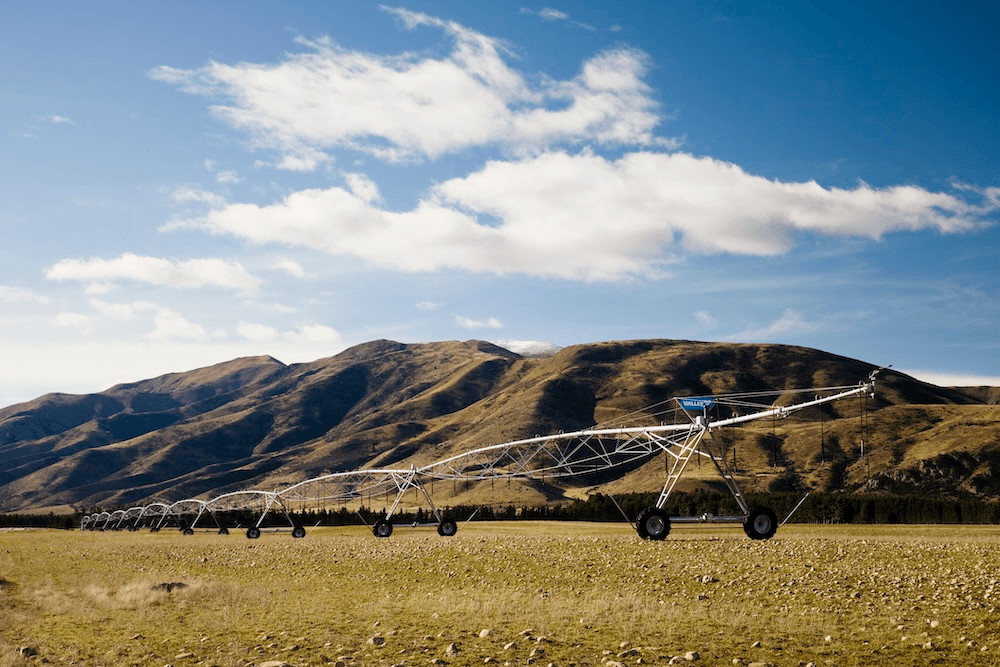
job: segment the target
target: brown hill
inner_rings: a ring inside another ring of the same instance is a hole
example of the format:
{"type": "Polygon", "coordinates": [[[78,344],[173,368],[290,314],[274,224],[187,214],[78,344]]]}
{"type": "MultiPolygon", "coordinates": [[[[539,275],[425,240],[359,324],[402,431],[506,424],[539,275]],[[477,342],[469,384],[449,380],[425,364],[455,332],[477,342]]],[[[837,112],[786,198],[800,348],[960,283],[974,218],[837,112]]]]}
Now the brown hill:
{"type": "MultiPolygon", "coordinates": [[[[612,422],[676,396],[854,385],[870,375],[873,365],[802,347],[667,341],[612,342],[568,347],[551,356],[526,358],[481,341],[416,344],[376,341],[309,363],[287,366],[269,357],[239,359],[211,367],[118,386],[92,396],[51,395],[0,410],[0,510],[13,511],[62,505],[111,507],[218,494],[235,489],[276,488],[325,473],[363,467],[420,465],[473,448],[530,436],[612,422]]],[[[878,396],[869,406],[869,428],[862,432],[859,402],[847,401],[806,411],[778,423],[756,423],[723,435],[748,489],[789,489],[926,491],[954,495],[1000,496],[1000,429],[994,393],[936,387],[887,370],[879,376],[878,396]]],[[[565,487],[527,483],[504,489],[458,485],[434,492],[453,502],[541,502],[594,491],[658,490],[664,480],[662,457],[642,467],[599,479],[567,480],[565,487]]],[[[714,469],[694,470],[685,485],[716,485],[714,469]]]]}

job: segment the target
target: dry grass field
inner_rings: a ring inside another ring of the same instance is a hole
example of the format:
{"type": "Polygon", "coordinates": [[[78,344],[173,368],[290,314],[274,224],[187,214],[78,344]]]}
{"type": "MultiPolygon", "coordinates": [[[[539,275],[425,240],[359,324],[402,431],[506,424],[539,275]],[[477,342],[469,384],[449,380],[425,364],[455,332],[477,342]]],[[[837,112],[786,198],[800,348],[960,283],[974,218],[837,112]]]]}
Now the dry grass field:
{"type": "Polygon", "coordinates": [[[1000,526],[786,526],[769,542],[752,542],[735,526],[677,526],[665,542],[643,542],[627,524],[470,523],[453,538],[440,538],[433,529],[398,527],[390,539],[377,539],[362,527],[310,530],[305,540],[268,532],[258,540],[204,533],[186,537],[176,532],[94,533],[47,531],[0,531],[0,666],[53,665],[245,666],[278,665],[606,665],[833,665],[1000,665],[1000,526]]]}

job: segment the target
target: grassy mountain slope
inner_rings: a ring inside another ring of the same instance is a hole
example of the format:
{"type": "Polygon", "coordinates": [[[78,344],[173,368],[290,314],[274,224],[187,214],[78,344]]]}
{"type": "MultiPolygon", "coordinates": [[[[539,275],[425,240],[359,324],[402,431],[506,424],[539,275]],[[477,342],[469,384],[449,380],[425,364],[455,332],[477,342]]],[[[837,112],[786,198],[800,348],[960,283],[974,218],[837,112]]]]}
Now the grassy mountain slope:
{"type": "MultiPolygon", "coordinates": [[[[252,488],[272,489],[330,472],[368,467],[420,465],[474,448],[540,434],[621,423],[672,397],[856,385],[873,371],[872,365],[804,347],[661,341],[612,342],[574,346],[547,357],[525,358],[480,340],[407,345],[378,340],[314,362],[288,366],[268,357],[240,359],[206,368],[118,386],[96,395],[50,395],[0,411],[0,509],[9,511],[49,506],[123,506],[252,488]]],[[[981,388],[967,390],[936,387],[887,370],[879,376],[878,395],[869,405],[868,429],[861,429],[860,402],[846,401],[798,413],[787,421],[757,423],[719,434],[747,489],[808,489],[866,491],[912,491],[999,496],[1000,430],[995,392],[981,388]]],[[[635,469],[562,483],[445,484],[434,493],[445,502],[542,502],[599,491],[658,490],[665,478],[663,457],[635,469]]],[[[682,484],[719,486],[715,469],[707,465],[692,468],[682,484]]]]}

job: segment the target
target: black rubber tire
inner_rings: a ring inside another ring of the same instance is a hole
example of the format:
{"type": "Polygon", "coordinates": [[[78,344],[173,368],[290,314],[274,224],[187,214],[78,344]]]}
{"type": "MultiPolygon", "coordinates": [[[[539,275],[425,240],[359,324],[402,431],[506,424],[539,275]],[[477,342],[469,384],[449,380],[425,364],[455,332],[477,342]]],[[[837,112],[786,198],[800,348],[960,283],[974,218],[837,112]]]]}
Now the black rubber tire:
{"type": "Polygon", "coordinates": [[[254,526],[247,529],[246,533],[247,539],[259,539],[261,532],[259,528],[254,526]]]}
{"type": "Polygon", "coordinates": [[[393,531],[393,525],[390,520],[384,519],[379,519],[374,524],[373,529],[373,533],[376,537],[383,538],[390,537],[393,531]]]}
{"type": "Polygon", "coordinates": [[[292,537],[297,539],[306,537],[306,532],[304,527],[298,525],[293,527],[292,533],[292,537]]]}
{"type": "Polygon", "coordinates": [[[440,536],[447,537],[454,536],[457,532],[457,525],[455,521],[450,519],[444,519],[437,525],[437,531],[440,536]]]}
{"type": "Polygon", "coordinates": [[[670,518],[664,510],[656,507],[648,507],[641,511],[637,520],[637,532],[642,539],[657,541],[664,540],[669,534],[671,527],[670,518]]]}
{"type": "Polygon", "coordinates": [[[771,509],[764,507],[756,507],[751,510],[744,522],[744,530],[747,536],[755,540],[766,540],[772,538],[778,528],[778,522],[775,514],[771,509]]]}
{"type": "Polygon", "coordinates": [[[183,535],[192,535],[194,534],[194,530],[189,527],[187,527],[182,530],[183,535]]]}
{"type": "Polygon", "coordinates": [[[219,529],[218,533],[221,535],[229,535],[229,531],[227,527],[223,527],[219,529]]]}

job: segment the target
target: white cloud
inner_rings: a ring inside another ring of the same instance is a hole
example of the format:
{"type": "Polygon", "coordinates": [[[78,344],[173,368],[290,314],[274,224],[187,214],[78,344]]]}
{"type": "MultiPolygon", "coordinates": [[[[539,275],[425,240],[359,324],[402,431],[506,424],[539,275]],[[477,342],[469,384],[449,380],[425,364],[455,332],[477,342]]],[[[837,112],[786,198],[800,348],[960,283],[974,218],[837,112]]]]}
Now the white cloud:
{"type": "Polygon", "coordinates": [[[732,163],[681,153],[631,152],[614,161],[586,152],[579,154],[552,152],[512,162],[493,161],[474,174],[440,183],[410,211],[390,212],[368,197],[337,187],[299,191],[272,205],[232,204],[179,224],[261,243],[280,243],[362,258],[376,266],[405,271],[455,269],[477,273],[512,273],[586,281],[662,278],[668,266],[682,254],[776,255],[789,251],[800,233],[878,239],[890,232],[930,229],[945,233],[974,229],[996,205],[989,199],[977,207],[952,194],[931,192],[912,185],[877,189],[861,184],[851,190],[823,187],[814,182],[788,183],[751,175],[732,163]]]}
{"type": "Polygon", "coordinates": [[[349,189],[355,196],[368,203],[377,203],[382,199],[379,193],[378,186],[370,179],[366,175],[357,173],[345,173],[344,176],[349,189]]]}
{"type": "Polygon", "coordinates": [[[52,322],[58,326],[76,329],[83,333],[88,334],[93,330],[93,319],[88,316],[82,314],[70,312],[60,312],[52,322]]]}
{"type": "Polygon", "coordinates": [[[724,340],[743,340],[759,342],[784,339],[788,337],[815,331],[821,326],[818,322],[810,321],[802,314],[788,307],[777,320],[761,328],[747,330],[740,333],[724,337],[724,340]]]}
{"type": "Polygon", "coordinates": [[[217,207],[225,205],[226,201],[224,197],[216,193],[186,186],[182,186],[173,189],[170,193],[171,200],[179,204],[202,203],[213,207],[217,207]]]}
{"type": "Polygon", "coordinates": [[[218,172],[216,175],[217,182],[225,184],[235,184],[239,183],[243,180],[235,170],[224,170],[218,172]]]}
{"type": "Polygon", "coordinates": [[[428,301],[422,301],[415,304],[417,309],[426,312],[433,312],[440,309],[443,305],[440,303],[428,301]]]}
{"type": "Polygon", "coordinates": [[[158,305],[145,301],[134,301],[130,303],[111,303],[93,297],[89,302],[92,307],[103,315],[122,320],[130,320],[134,319],[142,313],[146,313],[159,309],[158,305]]]}
{"type": "Polygon", "coordinates": [[[1000,376],[978,375],[925,370],[901,370],[900,372],[922,381],[944,387],[961,387],[1000,386],[1000,376]]]}
{"type": "Polygon", "coordinates": [[[13,304],[28,303],[47,304],[52,300],[46,296],[25,288],[0,285],[0,301],[13,304]]]}
{"type": "Polygon", "coordinates": [[[138,339],[106,337],[83,338],[71,333],[64,339],[11,339],[11,330],[0,331],[0,365],[4,370],[4,381],[0,386],[0,407],[29,400],[48,392],[87,393],[105,390],[115,384],[135,381],[207,366],[246,356],[269,355],[286,363],[306,362],[340,353],[346,346],[342,343],[276,340],[257,342],[234,336],[224,339],[210,337],[206,340],[194,340],[185,338],[153,339],[146,337],[138,339]]]}
{"type": "Polygon", "coordinates": [[[168,308],[161,308],[155,318],[155,329],[148,335],[152,341],[165,341],[175,339],[182,339],[196,341],[203,341],[207,339],[208,335],[202,326],[191,322],[178,313],[168,308]]]}
{"type": "Polygon", "coordinates": [[[302,325],[292,332],[287,332],[282,336],[285,340],[293,342],[328,344],[332,347],[339,347],[343,345],[342,337],[336,330],[328,326],[319,324],[302,325]]]}
{"type": "Polygon", "coordinates": [[[71,119],[67,117],[59,115],[50,115],[46,116],[46,120],[54,124],[64,124],[75,125],[75,122],[71,119]]]}
{"type": "Polygon", "coordinates": [[[544,21],[562,21],[591,32],[596,32],[594,26],[583,23],[572,18],[566,12],[548,7],[536,11],[522,7],[521,14],[533,14],[544,21]]]}
{"type": "Polygon", "coordinates": [[[574,20],[565,12],[552,8],[546,8],[536,11],[526,8],[521,8],[520,13],[536,15],[546,21],[564,21],[581,28],[591,31],[595,31],[594,27],[584,23],[574,20]]]}
{"type": "Polygon", "coordinates": [[[328,326],[319,324],[311,324],[301,325],[293,330],[282,332],[271,326],[245,322],[240,322],[237,328],[237,335],[246,340],[256,342],[264,342],[283,341],[287,343],[302,344],[319,344],[334,347],[339,347],[343,345],[342,337],[336,330],[328,326]]]}
{"type": "Polygon", "coordinates": [[[284,314],[293,314],[299,311],[295,308],[281,303],[271,303],[269,304],[258,304],[260,308],[266,311],[284,314]]]}
{"type": "Polygon", "coordinates": [[[104,295],[114,291],[117,287],[115,284],[106,282],[95,281],[88,284],[85,290],[86,294],[95,296],[98,295],[104,295]]]}
{"type": "Polygon", "coordinates": [[[457,325],[470,330],[482,329],[485,328],[496,329],[503,328],[503,323],[495,317],[490,317],[484,320],[478,320],[456,314],[455,321],[457,325]]]}
{"type": "Polygon", "coordinates": [[[324,152],[311,148],[300,146],[296,146],[294,154],[287,154],[283,156],[280,162],[275,165],[277,169],[288,171],[303,172],[310,172],[315,170],[322,165],[333,161],[333,158],[324,152]]]}
{"type": "Polygon", "coordinates": [[[247,131],[255,145],[276,149],[283,155],[278,168],[308,172],[333,159],[324,151],[339,147],[358,149],[391,161],[436,157],[475,146],[502,145],[521,150],[539,150],[557,142],[676,146],[676,142],[657,137],[652,132],[662,119],[658,104],[644,80],[648,57],[637,49],[617,48],[600,54],[584,64],[580,75],[561,82],[545,78],[534,87],[504,61],[504,43],[458,24],[402,9],[390,9],[410,30],[423,25],[441,30],[452,39],[452,51],[443,57],[409,54],[382,56],[343,49],[327,38],[298,41],[310,51],[290,55],[278,64],[243,63],[232,65],[214,62],[194,71],[162,66],[149,72],[149,77],[179,86],[186,92],[221,98],[229,102],[211,107],[214,114],[234,127],[247,131]]]}
{"type": "Polygon", "coordinates": [[[297,278],[305,278],[310,276],[302,266],[300,263],[288,258],[283,257],[274,263],[274,268],[287,272],[290,275],[297,278]]]}
{"type": "Polygon", "coordinates": [[[706,311],[698,311],[695,315],[697,322],[702,326],[708,328],[714,328],[718,323],[716,318],[706,311]]]}
{"type": "Polygon", "coordinates": [[[237,335],[247,340],[258,342],[277,340],[280,335],[277,329],[266,325],[243,322],[239,322],[237,329],[237,335]]]}
{"type": "Polygon", "coordinates": [[[176,261],[160,258],[125,253],[118,258],[107,260],[99,258],[83,259],[65,259],[58,262],[46,271],[46,277],[53,280],[75,280],[102,283],[112,281],[125,280],[172,287],[200,287],[211,286],[250,292],[256,290],[262,282],[247,272],[241,264],[213,258],[176,261]]]}

